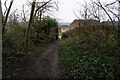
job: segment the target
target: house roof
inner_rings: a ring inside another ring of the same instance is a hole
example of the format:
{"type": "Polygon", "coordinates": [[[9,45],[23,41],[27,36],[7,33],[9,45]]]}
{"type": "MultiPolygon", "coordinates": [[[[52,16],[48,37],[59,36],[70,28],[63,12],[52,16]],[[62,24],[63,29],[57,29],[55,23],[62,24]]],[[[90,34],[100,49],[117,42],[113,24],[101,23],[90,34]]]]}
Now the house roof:
{"type": "Polygon", "coordinates": [[[83,26],[86,24],[86,21],[87,21],[87,25],[99,25],[101,23],[99,21],[95,20],[89,19],[85,21],[86,20],[79,19],[81,20],[76,19],[70,24],[70,28],[73,29],[80,26],[82,27],[83,26]]]}
{"type": "MultiPolygon", "coordinates": [[[[108,25],[112,26],[113,25],[111,21],[104,21],[102,22],[104,25],[108,25]]],[[[120,27],[120,21],[113,21],[114,25],[117,26],[119,25],[120,27]]]]}
{"type": "MultiPolygon", "coordinates": [[[[85,20],[79,19],[81,20],[75,19],[70,25],[70,27],[73,23],[77,25],[80,23],[85,23],[85,20]]],[[[87,22],[91,24],[92,23],[93,24],[97,24],[95,23],[100,24],[100,22],[96,20],[88,19],[87,22]]]]}
{"type": "Polygon", "coordinates": [[[70,25],[70,29],[74,29],[75,27],[79,27],[79,20],[75,19],[70,25]]]}
{"type": "Polygon", "coordinates": [[[75,19],[70,25],[70,26],[74,24],[75,25],[77,26],[79,24],[79,20],[75,19]]]}
{"type": "Polygon", "coordinates": [[[70,27],[67,25],[60,25],[62,26],[58,26],[62,28],[63,27],[70,27]]]}

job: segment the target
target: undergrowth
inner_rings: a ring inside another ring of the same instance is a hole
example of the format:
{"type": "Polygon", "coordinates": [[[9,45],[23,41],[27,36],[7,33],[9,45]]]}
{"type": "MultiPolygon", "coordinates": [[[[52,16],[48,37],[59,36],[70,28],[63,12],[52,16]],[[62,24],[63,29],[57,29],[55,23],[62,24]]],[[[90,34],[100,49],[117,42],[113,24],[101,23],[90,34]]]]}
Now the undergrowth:
{"type": "MultiPolygon", "coordinates": [[[[62,43],[59,48],[60,54],[60,65],[61,63],[64,69],[63,70],[64,78],[74,78],[91,79],[100,79],[98,78],[105,79],[120,79],[118,78],[120,75],[120,61],[119,63],[120,57],[120,51],[118,47],[118,46],[115,41],[112,44],[109,39],[108,42],[106,38],[101,38],[104,36],[99,37],[95,35],[92,34],[90,37],[90,31],[89,35],[85,35],[89,32],[85,31],[83,31],[76,36],[70,37],[72,36],[67,37],[62,43]]],[[[100,33],[98,31],[97,32],[100,36],[100,33]]],[[[76,33],[77,34],[78,30],[76,33]]],[[[94,31],[93,33],[95,33],[94,31]]]]}

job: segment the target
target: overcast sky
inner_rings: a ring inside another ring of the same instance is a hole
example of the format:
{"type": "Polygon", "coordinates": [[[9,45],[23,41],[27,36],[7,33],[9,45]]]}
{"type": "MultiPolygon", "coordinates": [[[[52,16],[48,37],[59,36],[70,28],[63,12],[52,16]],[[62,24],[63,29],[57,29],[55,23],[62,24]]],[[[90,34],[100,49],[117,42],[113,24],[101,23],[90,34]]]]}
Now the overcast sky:
{"type": "MultiPolygon", "coordinates": [[[[71,22],[75,19],[77,19],[77,18],[74,13],[74,12],[77,13],[78,13],[78,12],[81,8],[82,10],[81,5],[84,4],[84,0],[58,0],[59,2],[58,7],[59,7],[58,11],[53,11],[52,14],[53,14],[52,17],[55,18],[60,22],[71,22]]],[[[12,9],[13,11],[18,8],[18,12],[21,12],[22,10],[22,5],[27,3],[25,2],[28,0],[15,0],[13,4],[12,9]]],[[[112,2],[116,0],[114,0],[100,0],[103,2],[112,2]]],[[[27,5],[26,5],[25,4],[25,9],[28,10],[29,9],[29,12],[30,10],[28,7],[27,5]]],[[[3,4],[5,0],[0,0],[2,1],[2,5],[3,4]]],[[[90,0],[85,0],[88,2],[90,2],[90,0]]],[[[3,11],[5,9],[3,5],[2,8],[3,6],[3,11]]],[[[11,0],[8,0],[9,2],[11,0]]],[[[9,3],[8,1],[8,6],[9,4],[9,3]]],[[[42,0],[37,0],[40,1],[42,0]]]]}

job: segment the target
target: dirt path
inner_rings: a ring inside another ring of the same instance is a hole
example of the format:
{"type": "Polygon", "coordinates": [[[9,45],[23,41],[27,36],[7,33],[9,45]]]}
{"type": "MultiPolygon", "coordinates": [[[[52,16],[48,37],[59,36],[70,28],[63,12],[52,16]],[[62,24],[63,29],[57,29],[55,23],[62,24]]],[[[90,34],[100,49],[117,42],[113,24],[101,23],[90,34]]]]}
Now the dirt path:
{"type": "Polygon", "coordinates": [[[29,65],[28,66],[24,72],[25,74],[21,77],[28,78],[60,78],[61,76],[60,68],[58,64],[58,58],[59,60],[58,51],[58,46],[59,46],[58,42],[56,42],[52,44],[42,53],[43,54],[37,57],[39,58],[35,59],[34,59],[33,63],[29,65]]]}

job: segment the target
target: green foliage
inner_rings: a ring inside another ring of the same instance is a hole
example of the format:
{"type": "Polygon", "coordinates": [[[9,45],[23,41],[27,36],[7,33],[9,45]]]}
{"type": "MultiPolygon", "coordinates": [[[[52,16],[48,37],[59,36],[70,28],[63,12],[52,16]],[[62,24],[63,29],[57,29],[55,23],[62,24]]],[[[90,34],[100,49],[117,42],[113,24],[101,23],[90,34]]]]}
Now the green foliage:
{"type": "MultiPolygon", "coordinates": [[[[106,79],[117,79],[117,78],[120,74],[119,69],[120,71],[119,59],[120,59],[119,55],[120,51],[117,45],[117,41],[115,39],[116,33],[115,31],[107,36],[106,38],[101,32],[102,29],[97,28],[96,31],[94,28],[92,29],[92,27],[85,27],[80,29],[79,28],[74,30],[74,34],[70,37],[66,38],[62,43],[59,49],[60,53],[61,51],[60,58],[61,56],[60,62],[63,66],[64,67],[64,71],[63,71],[65,75],[64,77],[67,78],[74,78],[91,79],[103,78],[106,79]],[[115,35],[112,37],[110,36],[115,35]],[[91,31],[93,30],[95,31],[91,31]]],[[[104,30],[103,32],[104,34],[108,32],[104,30]]]]}
{"type": "Polygon", "coordinates": [[[24,48],[24,34],[25,28],[21,27],[22,26],[15,25],[14,28],[11,29],[7,31],[7,32],[3,37],[3,56],[8,55],[6,56],[11,56],[9,55],[13,56],[13,54],[14,54],[18,51],[24,51],[23,48],[24,50],[23,46],[24,48]]]}
{"type": "Polygon", "coordinates": [[[71,35],[72,35],[70,31],[68,31],[62,34],[62,38],[65,39],[69,37],[71,37],[71,35]]]}
{"type": "Polygon", "coordinates": [[[21,26],[17,25],[14,25],[14,28],[13,28],[9,30],[8,31],[8,32],[12,32],[21,31],[25,31],[25,28],[21,26]]]}
{"type": "Polygon", "coordinates": [[[25,53],[23,52],[17,52],[16,55],[16,57],[21,57],[25,56],[25,53]]]}
{"type": "Polygon", "coordinates": [[[24,56],[26,55],[24,49],[24,42],[25,32],[25,28],[21,26],[17,25],[15,25],[14,28],[8,30],[4,36],[3,34],[2,41],[3,44],[2,49],[2,55],[3,61],[2,59],[3,65],[2,63],[3,67],[3,78],[12,78],[14,73],[16,74],[18,71],[17,72],[16,68],[20,68],[20,64],[23,60],[24,56]]]}
{"type": "Polygon", "coordinates": [[[58,29],[57,25],[58,27],[58,22],[54,19],[51,18],[47,16],[48,17],[45,17],[41,20],[38,19],[34,21],[36,22],[33,23],[33,27],[34,26],[32,30],[34,31],[33,34],[34,34],[34,38],[32,38],[33,43],[35,44],[42,43],[46,43],[51,41],[56,40],[56,36],[58,35],[58,29]]]}
{"type": "Polygon", "coordinates": [[[3,38],[2,43],[3,47],[9,47],[13,48],[13,43],[10,37],[10,36],[5,35],[4,37],[3,35],[3,38]],[[9,44],[9,45],[8,46],[8,44],[9,44]]]}
{"type": "Polygon", "coordinates": [[[8,30],[4,36],[2,37],[3,41],[2,39],[3,44],[2,48],[3,66],[3,78],[10,78],[14,77],[19,76],[19,72],[21,71],[23,64],[25,64],[24,62],[28,56],[34,56],[34,57],[38,55],[42,52],[43,48],[45,47],[45,43],[51,42],[55,40],[56,40],[56,36],[58,33],[58,28],[57,30],[58,26],[57,28],[58,24],[57,21],[48,17],[43,18],[42,20],[38,20],[34,21],[30,30],[30,44],[31,42],[29,53],[26,57],[26,51],[24,49],[25,45],[24,44],[25,40],[25,36],[26,28],[24,26],[14,25],[14,27],[13,28],[8,30]],[[38,45],[39,45],[39,47],[35,46],[38,45]],[[20,71],[17,70],[20,69],[20,71]]]}
{"type": "Polygon", "coordinates": [[[116,50],[117,48],[112,49],[112,50],[105,45],[101,46],[101,44],[97,45],[99,46],[94,45],[90,46],[92,45],[89,43],[77,44],[81,42],[81,41],[80,37],[79,39],[77,38],[75,39],[73,38],[68,39],[71,41],[66,40],[60,47],[60,51],[62,51],[61,58],[61,62],[65,67],[65,73],[67,76],[68,77],[84,78],[88,79],[87,78],[91,79],[90,78],[94,79],[97,78],[107,78],[107,79],[111,78],[115,78],[117,72],[118,73],[120,72],[115,70],[117,69],[120,69],[120,66],[117,64],[115,63],[118,63],[117,50],[116,50]],[[96,46],[96,48],[93,47],[96,46]]]}
{"type": "Polygon", "coordinates": [[[53,27],[57,27],[58,23],[57,24],[56,20],[53,19],[48,17],[48,16],[44,18],[43,17],[42,24],[43,22],[42,30],[48,35],[49,35],[51,30],[53,27]]]}

